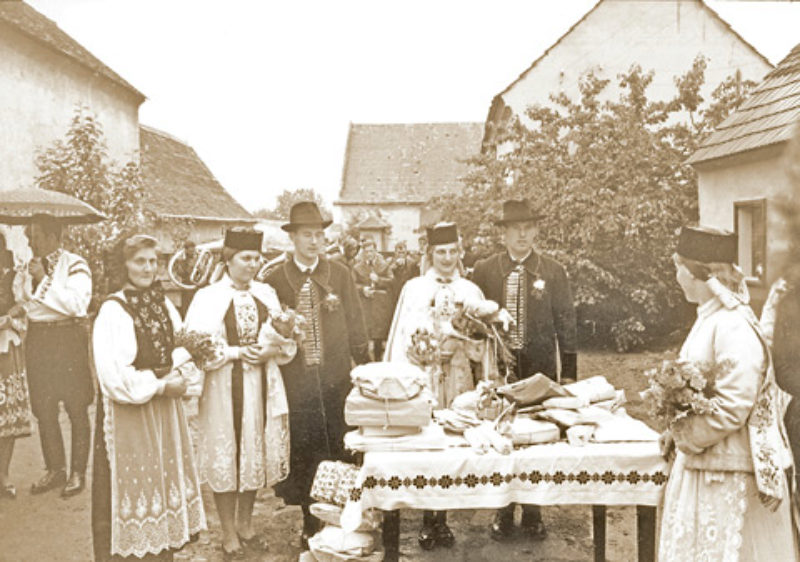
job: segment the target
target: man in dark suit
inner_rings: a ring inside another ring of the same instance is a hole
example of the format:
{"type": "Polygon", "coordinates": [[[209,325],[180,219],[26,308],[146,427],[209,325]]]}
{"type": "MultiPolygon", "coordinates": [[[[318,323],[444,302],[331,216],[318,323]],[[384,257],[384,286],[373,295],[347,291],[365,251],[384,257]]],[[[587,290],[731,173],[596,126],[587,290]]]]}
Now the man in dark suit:
{"type": "Polygon", "coordinates": [[[307,548],[307,538],[316,531],[317,521],[309,512],[310,503],[309,492],[319,462],[323,460],[346,460],[350,458],[344,449],[343,438],[348,428],[344,420],[344,404],[351,387],[350,376],[351,360],[358,364],[368,362],[368,340],[360,302],[350,270],[347,266],[321,257],[325,244],[324,229],[332,222],[323,218],[314,202],[300,202],[291,207],[289,223],[281,226],[290,236],[295,250],[268,272],[264,281],[274,288],[281,303],[297,311],[307,321],[306,337],[293,360],[281,368],[290,412],[290,473],[287,479],[275,486],[276,493],[288,505],[301,505],[303,512],[303,546],[307,548]]]}
{"type": "MultiPolygon", "coordinates": [[[[472,279],[482,290],[486,298],[497,302],[508,310],[515,322],[509,335],[516,362],[513,375],[516,380],[527,378],[539,372],[562,383],[573,382],[577,379],[576,316],[569,281],[564,267],[556,261],[538,253],[533,246],[538,233],[537,222],[543,216],[532,213],[526,200],[509,200],[503,204],[503,217],[495,222],[502,230],[505,250],[476,263],[472,279]]],[[[543,540],[546,535],[539,506],[523,505],[522,528],[534,540],[543,540]]],[[[501,541],[513,534],[514,503],[497,512],[491,531],[492,538],[501,541]]]]}

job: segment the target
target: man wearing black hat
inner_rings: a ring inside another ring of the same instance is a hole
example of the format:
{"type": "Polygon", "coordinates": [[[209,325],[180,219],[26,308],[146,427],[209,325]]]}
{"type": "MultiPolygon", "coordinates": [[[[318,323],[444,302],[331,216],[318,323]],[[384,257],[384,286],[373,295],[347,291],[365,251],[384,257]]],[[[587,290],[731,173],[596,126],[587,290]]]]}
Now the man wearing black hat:
{"type": "Polygon", "coordinates": [[[345,399],[351,387],[350,381],[351,359],[360,364],[368,361],[368,344],[365,324],[357,292],[348,267],[321,257],[325,246],[324,230],[332,221],[323,219],[316,204],[312,202],[300,202],[291,207],[289,223],[282,225],[292,240],[294,252],[267,274],[265,281],[275,288],[281,302],[304,316],[308,324],[306,338],[292,361],[282,367],[290,414],[291,450],[289,478],[275,487],[276,492],[288,505],[301,505],[304,518],[303,541],[316,531],[316,519],[309,512],[309,492],[317,466],[322,459],[345,460],[349,458],[343,447],[343,438],[347,428],[343,415],[345,399]]]}
{"type": "MultiPolygon", "coordinates": [[[[472,280],[483,290],[487,299],[494,300],[507,309],[516,322],[509,334],[516,361],[513,375],[517,380],[527,378],[539,372],[562,382],[573,382],[577,379],[576,317],[572,295],[565,269],[561,264],[535,251],[533,243],[538,232],[536,222],[543,216],[532,213],[526,200],[509,200],[503,204],[503,217],[495,222],[501,229],[506,250],[476,263],[472,280]]],[[[538,506],[523,505],[522,527],[531,538],[538,540],[545,538],[546,533],[538,506]]],[[[513,531],[514,503],[498,511],[492,526],[492,537],[498,541],[510,537],[513,531]]]]}

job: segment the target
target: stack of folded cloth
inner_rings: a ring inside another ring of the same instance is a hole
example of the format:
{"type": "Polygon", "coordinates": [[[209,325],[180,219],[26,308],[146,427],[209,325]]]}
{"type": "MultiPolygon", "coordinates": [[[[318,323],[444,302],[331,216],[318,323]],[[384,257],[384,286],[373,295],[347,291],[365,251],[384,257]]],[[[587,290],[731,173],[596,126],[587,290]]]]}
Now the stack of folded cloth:
{"type": "Polygon", "coordinates": [[[411,435],[419,432],[430,423],[434,398],[426,386],[427,374],[419,368],[410,364],[383,362],[376,362],[358,366],[351,371],[353,387],[345,402],[345,422],[349,425],[359,427],[360,434],[367,437],[391,437],[411,435]]]}
{"type": "Polygon", "coordinates": [[[353,465],[341,462],[323,461],[318,468],[310,494],[318,502],[310,505],[310,512],[325,524],[324,528],[309,539],[310,554],[316,562],[338,562],[343,561],[378,562],[383,559],[383,552],[375,548],[379,544],[377,532],[381,523],[381,512],[377,510],[367,510],[362,516],[362,521],[359,527],[353,531],[343,531],[340,522],[342,508],[347,501],[354,486],[359,469],[353,465]]]}

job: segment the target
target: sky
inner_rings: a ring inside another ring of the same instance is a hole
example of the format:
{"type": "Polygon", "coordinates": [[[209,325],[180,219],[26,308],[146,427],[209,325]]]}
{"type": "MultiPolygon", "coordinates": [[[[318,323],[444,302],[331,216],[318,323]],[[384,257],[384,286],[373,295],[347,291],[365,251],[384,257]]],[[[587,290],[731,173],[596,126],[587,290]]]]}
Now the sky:
{"type": "MultiPolygon", "coordinates": [[[[596,0],[107,0],[26,0],[149,98],[140,108],[140,122],[168,133],[190,144],[225,188],[249,210],[272,207],[283,189],[314,188],[329,205],[338,197],[349,123],[484,122],[493,97],[508,85],[594,5],[596,0]]],[[[706,2],[774,64],[784,57],[800,39],[800,2],[710,1],[706,2]]]]}

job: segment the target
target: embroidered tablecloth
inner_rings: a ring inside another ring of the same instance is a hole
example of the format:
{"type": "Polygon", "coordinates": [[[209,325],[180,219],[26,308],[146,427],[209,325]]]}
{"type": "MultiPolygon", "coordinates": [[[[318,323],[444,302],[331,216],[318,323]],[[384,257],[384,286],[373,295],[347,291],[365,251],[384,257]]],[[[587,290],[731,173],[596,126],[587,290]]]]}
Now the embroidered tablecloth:
{"type": "Polygon", "coordinates": [[[358,524],[362,510],[373,508],[391,510],[403,508],[440,510],[463,509],[495,509],[513,502],[542,505],[567,504],[634,505],[656,505],[660,502],[669,472],[669,466],[660,455],[657,442],[622,443],[591,443],[579,448],[561,442],[518,449],[508,456],[492,452],[480,456],[468,447],[452,448],[441,451],[365,452],[362,468],[342,518],[343,526],[350,527],[358,524]]]}

